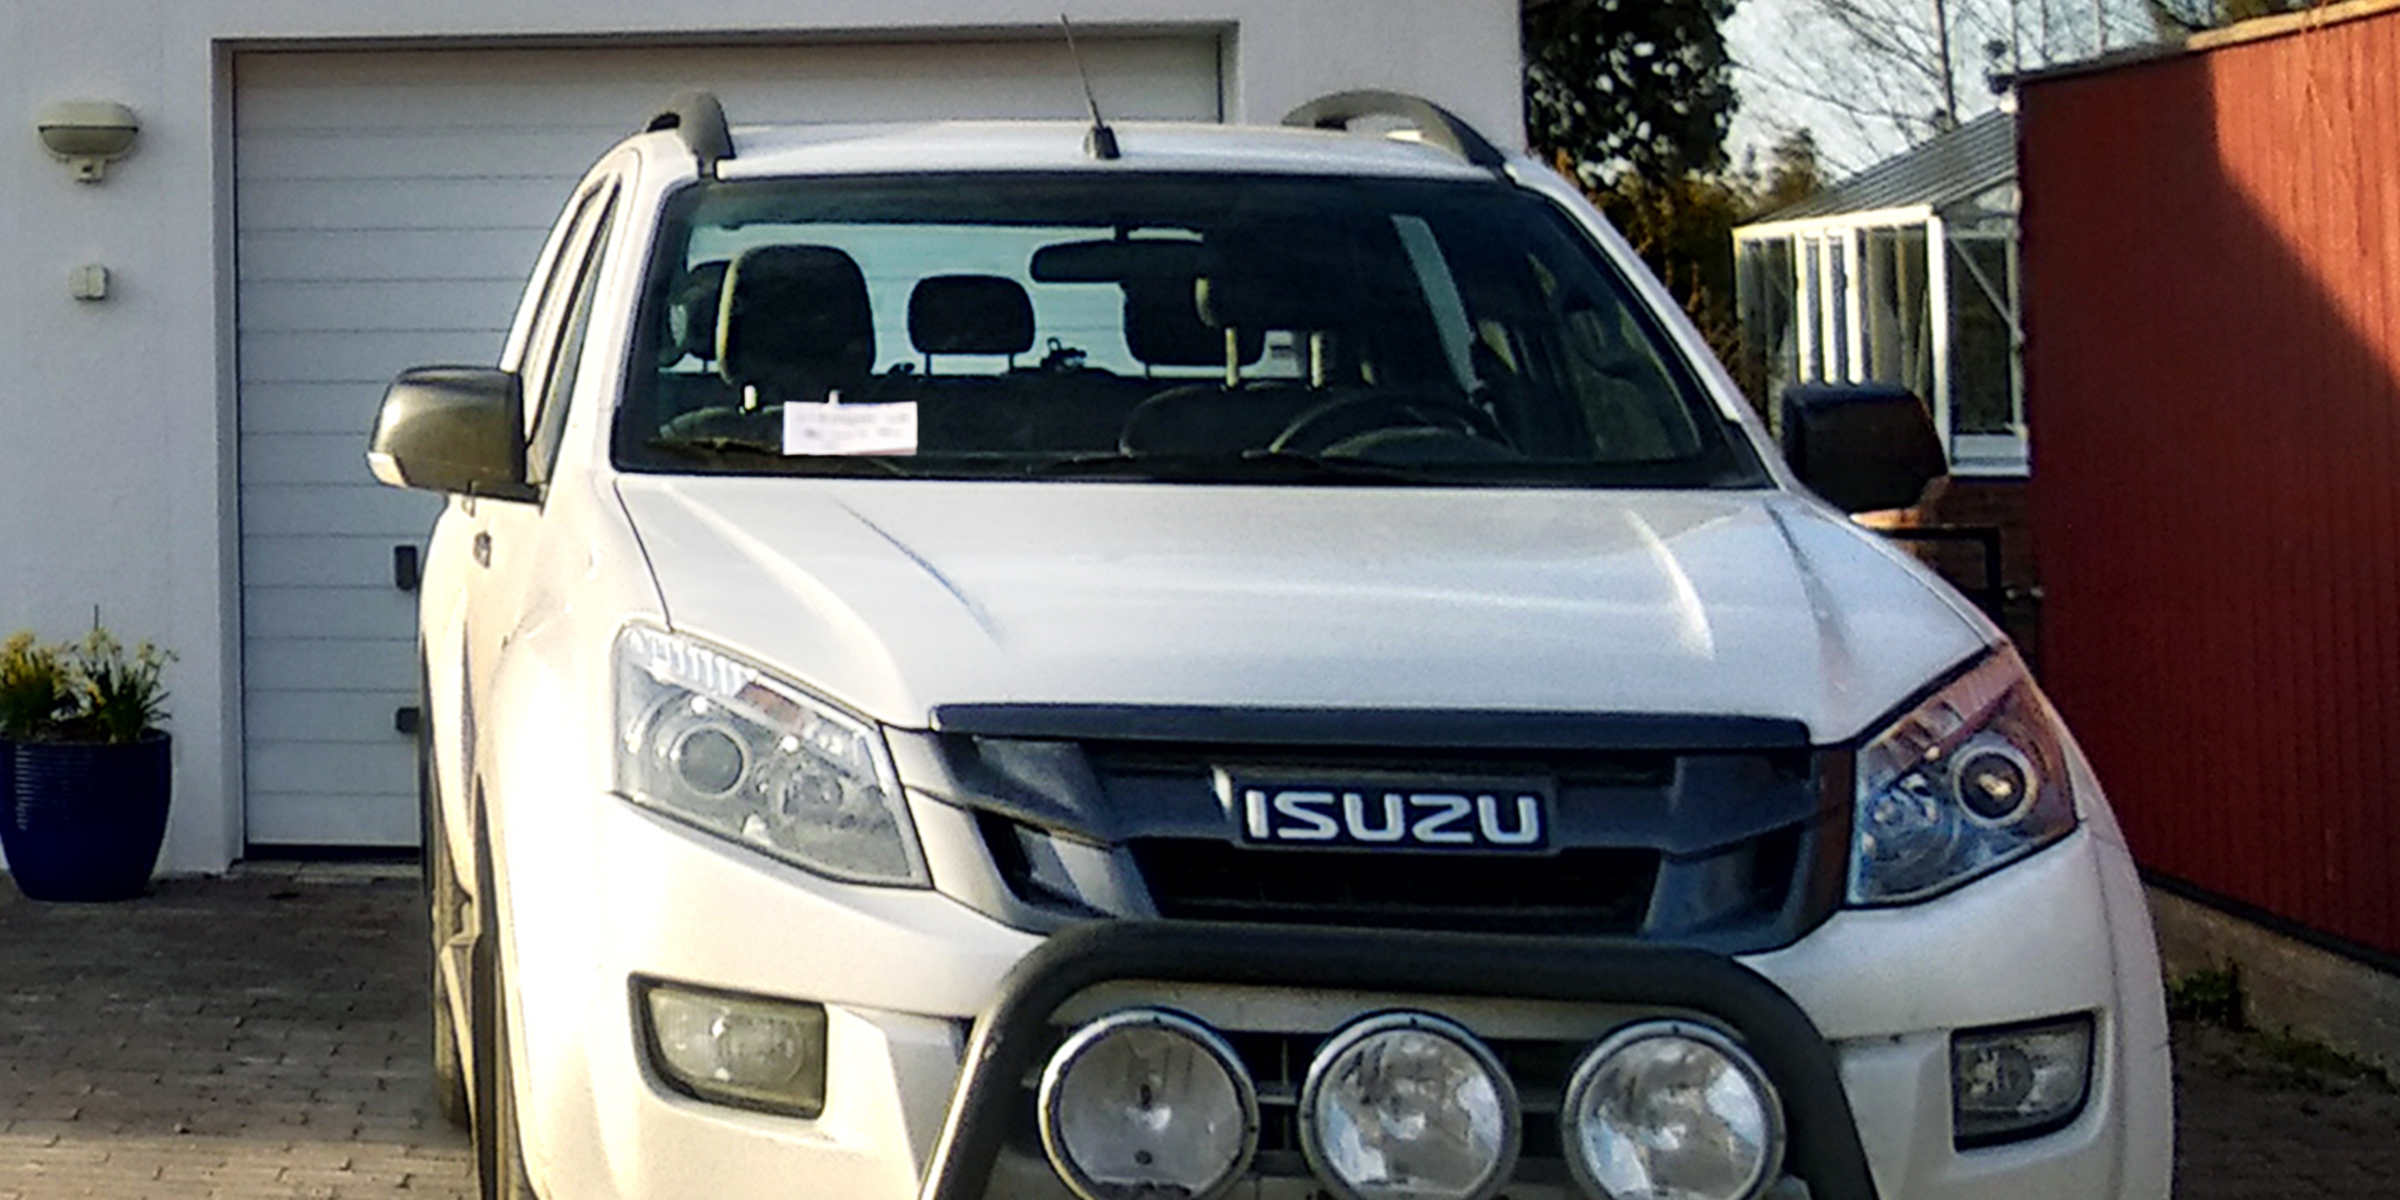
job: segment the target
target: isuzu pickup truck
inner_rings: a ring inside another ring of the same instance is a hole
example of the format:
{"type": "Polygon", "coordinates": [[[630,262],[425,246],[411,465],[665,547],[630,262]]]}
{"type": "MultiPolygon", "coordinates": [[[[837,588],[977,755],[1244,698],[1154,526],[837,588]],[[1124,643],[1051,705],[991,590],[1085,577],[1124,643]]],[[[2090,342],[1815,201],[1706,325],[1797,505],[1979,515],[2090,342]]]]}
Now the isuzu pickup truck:
{"type": "Polygon", "coordinates": [[[1420,99],[1348,93],[1271,128],[1021,123],[729,130],[715,100],[689,96],[601,159],[566,202],[496,366],[412,370],[390,389],[368,457],[384,482],[448,493],[423,579],[424,780],[437,1051],[447,1110],[473,1126],[487,1198],[1401,1200],[2166,1200],[2171,1125],[2165,1022],[2142,890],[2098,782],[2007,638],[1958,594],[1846,514],[1912,504],[1945,468],[1921,403],[1891,388],[1827,388],[1790,397],[1773,440],[1669,297],[1574,186],[1420,99]]]}

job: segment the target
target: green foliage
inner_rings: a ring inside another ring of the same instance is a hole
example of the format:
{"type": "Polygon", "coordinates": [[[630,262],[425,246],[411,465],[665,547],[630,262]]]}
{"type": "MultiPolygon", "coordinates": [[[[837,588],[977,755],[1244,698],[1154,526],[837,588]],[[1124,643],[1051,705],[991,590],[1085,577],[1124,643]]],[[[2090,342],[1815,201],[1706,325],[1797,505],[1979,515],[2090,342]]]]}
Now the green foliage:
{"type": "Polygon", "coordinates": [[[0,739],[34,740],[39,734],[71,716],[76,706],[72,668],[61,647],[39,643],[30,632],[19,632],[0,645],[0,739]]]}
{"type": "Polygon", "coordinates": [[[83,640],[70,644],[44,644],[28,632],[19,632],[0,647],[0,737],[18,741],[130,743],[156,733],[165,720],[163,670],[174,656],[147,640],[129,650],[97,624],[83,640]]]}
{"type": "Polygon", "coordinates": [[[2169,1015],[2175,1019],[2199,1021],[2237,1031],[2247,1028],[2244,1012],[2244,995],[2238,965],[2230,962],[2222,966],[2204,969],[2170,981],[2165,989],[2169,1015]]]}
{"type": "Polygon", "coordinates": [[[1527,59],[1525,95],[1528,138],[1538,153],[1569,165],[1571,174],[1591,184],[1631,174],[1655,181],[1670,181],[1692,171],[1713,171],[1725,165],[1723,143],[1737,104],[1721,23],[1732,13],[1736,0],[1528,0],[1523,9],[1523,36],[1527,59]]]}
{"type": "Polygon", "coordinates": [[[1753,203],[1754,217],[1768,214],[1814,195],[1827,186],[1827,174],[1820,149],[1811,130],[1802,127],[1787,134],[1770,147],[1768,162],[1763,168],[1753,160],[1745,163],[1742,172],[1746,178],[1753,203]]]}
{"type": "Polygon", "coordinates": [[[2356,1089],[2389,1093],[2395,1089],[2393,1079],[2379,1067],[2288,1029],[2256,1035],[2258,1063],[2250,1072],[2273,1086],[2328,1095],[2356,1089]]]}
{"type": "Polygon", "coordinates": [[[97,625],[74,650],[75,667],[81,683],[82,717],[89,740],[116,743],[133,742],[158,728],[165,721],[163,671],[172,656],[153,643],[144,640],[130,651],[97,625]]]}
{"type": "Polygon", "coordinates": [[[1660,181],[1632,175],[1590,190],[1593,199],[1680,303],[1749,396],[1763,395],[1765,363],[1752,363],[1739,326],[1732,233],[1735,228],[1815,193],[1824,186],[1815,141],[1807,130],[1799,130],[1775,144],[1764,167],[1753,159],[1734,169],[1709,173],[1689,172],[1660,181]]]}
{"type": "Polygon", "coordinates": [[[1689,173],[1657,183],[1634,175],[1593,193],[1593,199],[1680,303],[1725,363],[1733,363],[1741,345],[1735,301],[1732,230],[1746,220],[1754,205],[1739,181],[1722,174],[1689,173]]]}

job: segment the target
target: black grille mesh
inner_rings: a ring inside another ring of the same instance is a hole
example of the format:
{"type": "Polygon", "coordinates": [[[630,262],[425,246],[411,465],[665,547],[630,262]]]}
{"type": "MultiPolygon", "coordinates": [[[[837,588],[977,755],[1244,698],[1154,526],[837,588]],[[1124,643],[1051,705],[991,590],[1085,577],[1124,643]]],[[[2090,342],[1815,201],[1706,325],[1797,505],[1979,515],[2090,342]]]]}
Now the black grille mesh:
{"type": "Polygon", "coordinates": [[[1569,849],[1542,856],[1342,853],[1248,848],[1221,839],[1138,838],[1128,845],[1161,917],[1183,919],[1529,933],[1628,935],[1640,929],[1660,863],[1656,852],[1634,849],[1569,849]]]}

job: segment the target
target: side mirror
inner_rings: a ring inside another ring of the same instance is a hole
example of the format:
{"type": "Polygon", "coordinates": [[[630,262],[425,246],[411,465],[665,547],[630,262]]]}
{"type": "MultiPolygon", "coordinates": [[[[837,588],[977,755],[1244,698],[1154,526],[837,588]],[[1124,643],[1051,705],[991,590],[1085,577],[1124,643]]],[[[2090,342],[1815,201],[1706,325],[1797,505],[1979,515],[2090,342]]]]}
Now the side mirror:
{"type": "Polygon", "coordinates": [[[1785,458],[1800,480],[1829,502],[1849,513],[1905,508],[1918,504],[1928,485],[1948,474],[1948,460],[1926,405],[1913,393],[1897,385],[1896,384],[1807,385],[1788,388],[1782,398],[1781,444],[1785,458]]]}
{"type": "Polygon", "coordinates": [[[539,494],[527,481],[521,386],[515,374],[483,367],[423,367],[404,372],[387,388],[366,459],[377,480],[391,486],[508,500],[533,501],[539,494]]]}

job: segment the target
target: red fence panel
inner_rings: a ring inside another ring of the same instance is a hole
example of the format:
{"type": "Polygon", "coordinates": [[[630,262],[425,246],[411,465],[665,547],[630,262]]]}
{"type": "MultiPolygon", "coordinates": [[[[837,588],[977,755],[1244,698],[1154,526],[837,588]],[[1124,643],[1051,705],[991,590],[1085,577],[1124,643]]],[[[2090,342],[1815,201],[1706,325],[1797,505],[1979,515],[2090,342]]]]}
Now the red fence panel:
{"type": "Polygon", "coordinates": [[[2144,866],[2370,950],[2400,954],[2400,436],[2400,9],[2137,64],[2031,81],[2021,97],[2021,154],[2034,528],[2042,561],[2044,680],[2091,753],[2144,866]]]}

